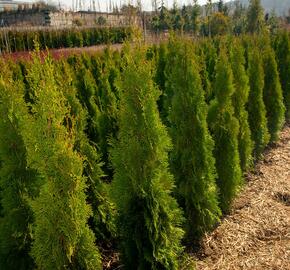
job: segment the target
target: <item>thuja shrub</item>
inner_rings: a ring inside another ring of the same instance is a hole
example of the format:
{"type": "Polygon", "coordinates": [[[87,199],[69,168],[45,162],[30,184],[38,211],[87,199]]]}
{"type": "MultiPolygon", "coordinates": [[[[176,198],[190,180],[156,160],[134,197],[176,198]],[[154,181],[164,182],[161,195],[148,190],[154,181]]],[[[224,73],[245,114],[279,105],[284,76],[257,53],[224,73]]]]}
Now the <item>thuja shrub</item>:
{"type": "Polygon", "coordinates": [[[283,95],[279,77],[277,63],[275,59],[275,54],[272,48],[270,46],[265,49],[263,53],[264,79],[265,82],[264,87],[263,99],[265,104],[266,110],[266,114],[268,122],[268,128],[270,135],[270,141],[273,142],[277,141],[279,138],[279,133],[283,126],[285,119],[285,107],[283,101],[283,95]]]}
{"type": "Polygon", "coordinates": [[[171,37],[165,48],[161,48],[160,51],[161,55],[159,56],[160,58],[163,54],[164,55],[163,60],[159,58],[158,65],[162,65],[161,66],[157,66],[157,73],[156,73],[163,82],[159,87],[164,87],[163,89],[161,88],[162,92],[161,93],[159,102],[161,106],[160,113],[163,123],[164,123],[168,126],[170,125],[168,121],[168,117],[171,109],[171,101],[175,90],[174,89],[171,84],[168,83],[167,79],[168,75],[166,74],[171,74],[173,67],[174,69],[174,64],[176,60],[175,49],[176,44],[175,43],[175,39],[172,35],[171,37]],[[163,73],[162,75],[162,72],[161,68],[164,68],[163,73]],[[161,60],[162,62],[160,63],[161,60]]]}
{"type": "Polygon", "coordinates": [[[6,74],[0,77],[0,160],[1,164],[0,169],[0,203],[2,207],[0,215],[0,269],[18,269],[22,270],[35,268],[33,260],[30,254],[32,238],[32,233],[31,226],[34,220],[32,210],[29,204],[29,200],[35,198],[38,194],[41,183],[41,179],[35,170],[28,168],[26,160],[26,149],[20,132],[19,119],[23,114],[27,113],[26,107],[23,98],[23,88],[21,82],[14,82],[11,75],[5,67],[5,64],[1,61],[2,72],[6,74]],[[4,67],[6,72],[3,72],[4,67]]]}
{"type": "Polygon", "coordinates": [[[109,49],[105,49],[104,53],[101,55],[99,64],[96,68],[98,69],[94,77],[96,78],[96,82],[98,86],[98,92],[96,93],[96,97],[98,100],[101,114],[100,119],[100,130],[99,128],[100,136],[99,144],[105,166],[104,165],[104,170],[110,180],[112,179],[112,166],[110,162],[108,154],[110,147],[110,142],[117,137],[116,136],[118,128],[117,121],[118,105],[118,101],[119,97],[118,90],[115,85],[115,82],[119,75],[120,69],[115,61],[113,51],[109,49]]]}
{"type": "Polygon", "coordinates": [[[81,57],[76,56],[73,58],[69,59],[69,63],[73,68],[74,77],[73,78],[73,83],[77,90],[77,96],[80,101],[81,105],[88,111],[87,119],[87,123],[86,132],[90,140],[98,144],[100,140],[99,124],[101,115],[98,98],[97,99],[98,86],[90,70],[86,68],[82,61],[81,57]]]}
{"type": "Polygon", "coordinates": [[[216,176],[215,161],[213,155],[214,143],[209,132],[207,124],[207,106],[205,100],[199,73],[199,69],[195,61],[193,53],[194,49],[189,43],[182,41],[181,42],[175,41],[176,46],[172,47],[176,56],[175,61],[170,74],[167,72],[167,82],[174,90],[171,109],[169,116],[170,128],[170,133],[173,143],[173,150],[171,156],[171,165],[177,187],[177,198],[184,210],[187,221],[186,223],[187,241],[197,240],[206,231],[212,228],[218,222],[221,212],[218,205],[218,196],[216,184],[216,176]]]}
{"type": "Polygon", "coordinates": [[[167,63],[168,56],[167,58],[168,51],[167,44],[168,43],[162,43],[156,48],[156,52],[154,56],[155,66],[156,64],[156,69],[155,73],[154,80],[158,86],[161,92],[161,94],[158,101],[158,106],[162,120],[166,122],[167,115],[168,113],[165,107],[167,106],[166,103],[166,81],[165,70],[167,63]]]}
{"type": "Polygon", "coordinates": [[[117,127],[116,121],[117,113],[117,92],[114,85],[116,79],[118,75],[118,70],[114,68],[115,63],[114,62],[111,51],[106,51],[104,57],[94,56],[91,60],[88,56],[75,57],[77,56],[72,57],[68,60],[71,66],[73,67],[75,76],[73,82],[78,90],[77,96],[80,100],[82,105],[88,110],[88,123],[86,131],[90,140],[95,143],[96,143],[102,155],[103,164],[103,168],[108,180],[112,180],[112,168],[108,156],[110,145],[110,140],[116,137],[117,127]]]}
{"type": "Polygon", "coordinates": [[[180,242],[183,234],[181,227],[182,213],[171,193],[174,185],[173,178],[168,169],[168,152],[171,148],[171,143],[165,127],[161,122],[156,103],[159,93],[153,82],[151,64],[145,60],[145,54],[141,48],[136,53],[130,52],[125,56],[126,60],[118,86],[120,92],[119,129],[118,140],[114,143],[112,153],[112,160],[115,171],[112,189],[112,193],[118,212],[118,226],[124,265],[126,269],[178,269],[178,258],[182,249],[180,242]]]}
{"type": "Polygon", "coordinates": [[[201,60],[205,65],[201,71],[202,71],[202,76],[204,88],[206,92],[206,98],[207,102],[210,102],[214,97],[214,90],[213,86],[216,74],[216,66],[218,59],[218,53],[213,40],[211,39],[207,39],[203,41],[202,40],[199,44],[201,53],[201,60]]]}
{"type": "Polygon", "coordinates": [[[211,99],[212,101],[213,95],[212,87],[212,83],[210,80],[208,72],[206,65],[205,58],[205,54],[201,47],[200,46],[196,46],[196,56],[198,60],[199,70],[200,75],[203,89],[205,93],[205,100],[208,105],[211,99]]]}
{"type": "Polygon", "coordinates": [[[229,210],[232,201],[237,193],[242,182],[242,176],[240,164],[238,139],[239,133],[239,123],[236,117],[232,103],[232,96],[234,93],[233,76],[229,61],[224,49],[222,49],[220,55],[216,68],[216,76],[214,86],[215,99],[211,101],[208,117],[209,124],[215,143],[214,154],[216,161],[216,167],[218,175],[217,182],[220,194],[220,207],[225,212],[229,210]]]}
{"type": "Polygon", "coordinates": [[[77,95],[78,92],[73,82],[74,80],[73,71],[65,61],[60,61],[55,69],[55,75],[57,83],[62,90],[70,106],[70,113],[75,121],[76,137],[75,144],[75,148],[83,157],[84,169],[83,174],[86,178],[86,182],[87,186],[86,190],[87,198],[87,202],[91,205],[93,213],[89,220],[89,224],[95,234],[97,243],[103,242],[109,243],[115,235],[116,228],[115,227],[115,212],[113,204],[110,200],[108,193],[109,186],[104,181],[105,175],[102,169],[103,164],[102,157],[99,152],[97,145],[89,139],[86,133],[87,121],[89,116],[86,107],[82,105],[77,95]]]}
{"type": "Polygon", "coordinates": [[[34,57],[34,62],[28,72],[28,79],[34,94],[34,99],[30,106],[32,114],[23,116],[21,126],[21,132],[27,152],[27,159],[28,167],[37,171],[43,178],[45,182],[41,187],[39,196],[31,203],[35,218],[34,227],[34,240],[31,253],[38,269],[101,269],[100,254],[94,243],[95,238],[87,223],[92,210],[87,203],[85,194],[86,180],[83,174],[83,157],[74,150],[76,137],[75,122],[71,116],[67,101],[55,81],[53,64],[48,57],[42,64],[39,58],[34,57]]]}
{"type": "Polygon", "coordinates": [[[249,115],[249,123],[251,131],[252,140],[254,141],[254,156],[256,159],[260,158],[266,146],[269,142],[270,138],[267,125],[268,125],[266,114],[266,110],[263,98],[264,80],[264,73],[262,60],[257,48],[251,48],[251,50],[249,53],[248,73],[250,86],[250,90],[248,103],[247,108],[249,115]]]}
{"type": "Polygon", "coordinates": [[[276,54],[276,56],[278,64],[278,69],[283,93],[284,101],[286,109],[286,118],[290,120],[290,75],[289,77],[290,71],[290,46],[289,33],[285,31],[286,32],[279,33],[279,34],[276,38],[274,46],[276,54]]]}
{"type": "Polygon", "coordinates": [[[251,132],[248,119],[248,113],[246,109],[246,105],[248,101],[249,94],[250,88],[249,83],[249,79],[246,71],[245,66],[244,50],[239,41],[235,41],[234,45],[231,51],[231,63],[233,74],[234,84],[235,90],[232,97],[232,100],[235,112],[235,116],[239,122],[239,133],[238,138],[241,167],[243,171],[247,171],[252,165],[253,157],[252,159],[253,146],[253,142],[251,138],[251,132]]]}

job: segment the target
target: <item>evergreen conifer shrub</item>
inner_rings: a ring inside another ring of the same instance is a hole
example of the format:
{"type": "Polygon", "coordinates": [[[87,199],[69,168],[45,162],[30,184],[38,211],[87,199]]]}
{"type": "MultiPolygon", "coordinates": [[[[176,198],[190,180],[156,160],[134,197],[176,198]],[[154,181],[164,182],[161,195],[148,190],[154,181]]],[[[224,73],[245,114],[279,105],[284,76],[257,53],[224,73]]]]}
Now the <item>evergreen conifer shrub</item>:
{"type": "Polygon", "coordinates": [[[275,54],[272,48],[268,47],[263,53],[264,57],[263,59],[264,69],[264,76],[264,82],[265,80],[263,97],[266,109],[266,113],[269,133],[270,133],[270,141],[274,142],[279,139],[279,133],[283,126],[285,119],[285,107],[283,101],[283,95],[279,77],[277,63],[275,59],[275,54]]]}
{"type": "Polygon", "coordinates": [[[289,36],[288,32],[284,32],[279,34],[275,43],[275,48],[276,56],[278,64],[279,75],[283,93],[285,108],[286,106],[286,117],[289,121],[290,117],[290,75],[289,77],[290,71],[290,43],[289,36]]]}
{"type": "Polygon", "coordinates": [[[269,142],[270,138],[267,125],[266,110],[263,98],[264,80],[264,73],[262,60],[259,54],[258,49],[252,48],[249,54],[248,72],[250,85],[250,89],[248,105],[247,107],[249,115],[249,123],[251,131],[252,140],[254,141],[254,156],[257,160],[261,156],[266,146],[269,142]]]}
{"type": "Polygon", "coordinates": [[[6,69],[5,78],[0,76],[0,160],[0,203],[2,207],[0,215],[0,269],[22,270],[35,268],[33,260],[30,254],[32,239],[32,232],[31,228],[34,221],[32,209],[29,204],[29,200],[38,196],[41,179],[35,170],[27,167],[25,146],[20,131],[19,121],[23,114],[28,113],[23,98],[24,92],[21,82],[13,82],[12,77],[4,66],[6,64],[2,63],[2,70],[6,69]]]}
{"type": "Polygon", "coordinates": [[[90,141],[85,131],[86,131],[88,115],[86,108],[81,105],[81,103],[77,97],[77,90],[74,86],[72,72],[67,63],[62,60],[55,69],[56,73],[55,76],[60,88],[63,92],[70,106],[70,113],[75,121],[76,137],[75,144],[75,148],[84,158],[84,170],[83,174],[86,178],[87,187],[86,191],[87,197],[87,202],[92,206],[93,213],[89,220],[89,224],[95,234],[97,243],[102,242],[109,243],[115,235],[116,230],[115,225],[115,210],[113,204],[110,200],[109,195],[109,186],[104,181],[105,175],[102,169],[103,163],[101,155],[99,153],[97,145],[92,141],[90,141]]]}
{"type": "Polygon", "coordinates": [[[216,77],[214,87],[215,98],[210,105],[208,117],[209,125],[212,132],[215,143],[214,155],[216,160],[216,167],[218,175],[217,182],[220,194],[220,207],[224,212],[228,211],[232,201],[237,193],[242,182],[242,177],[240,164],[238,139],[239,133],[239,123],[234,114],[234,109],[232,103],[232,96],[234,93],[233,77],[231,68],[225,51],[222,49],[216,68],[216,77]]]}
{"type": "Polygon", "coordinates": [[[252,163],[253,142],[251,138],[251,132],[248,119],[248,113],[246,107],[248,100],[250,88],[249,83],[249,79],[245,67],[245,63],[244,52],[243,47],[239,44],[240,43],[236,41],[232,49],[231,58],[231,63],[233,74],[235,91],[232,97],[232,100],[235,111],[235,116],[239,122],[239,134],[238,138],[241,167],[243,171],[247,171],[251,167],[252,163]]]}
{"type": "Polygon", "coordinates": [[[119,127],[118,139],[114,144],[112,152],[112,161],[115,171],[112,190],[119,216],[118,225],[124,263],[126,269],[150,269],[154,270],[165,269],[178,269],[178,258],[182,249],[180,242],[184,232],[181,228],[182,214],[175,200],[170,194],[174,186],[173,178],[168,169],[168,152],[171,148],[171,143],[166,130],[160,119],[156,102],[160,94],[154,85],[151,67],[150,63],[145,60],[145,54],[142,49],[135,53],[130,52],[125,56],[127,64],[123,68],[123,72],[118,83],[120,94],[119,127]]]}
{"type": "MultiPolygon", "coordinates": [[[[187,220],[186,224],[187,240],[197,239],[202,236],[204,232],[212,228],[218,221],[221,213],[218,204],[218,196],[216,184],[216,176],[215,161],[213,155],[214,143],[209,132],[207,124],[207,108],[201,83],[198,66],[193,58],[193,48],[187,43],[176,46],[175,53],[176,57],[170,74],[167,73],[167,82],[175,90],[172,99],[172,104],[169,116],[170,128],[170,132],[173,142],[173,150],[171,156],[171,165],[176,182],[179,201],[184,210],[187,220]]],[[[175,43],[185,43],[183,41],[175,43]]]]}
{"type": "Polygon", "coordinates": [[[83,174],[83,157],[74,150],[76,137],[75,122],[71,116],[67,100],[57,85],[54,75],[54,66],[49,58],[42,63],[35,57],[32,67],[28,70],[28,78],[30,86],[34,93],[34,102],[30,104],[32,115],[23,117],[21,125],[21,132],[27,152],[27,159],[28,167],[37,171],[45,181],[40,190],[40,195],[31,203],[35,218],[34,239],[31,253],[39,269],[101,269],[101,261],[99,252],[94,243],[95,238],[87,223],[92,210],[87,203],[85,194],[86,180],[83,174]],[[63,123],[69,123],[66,127],[63,123]]]}

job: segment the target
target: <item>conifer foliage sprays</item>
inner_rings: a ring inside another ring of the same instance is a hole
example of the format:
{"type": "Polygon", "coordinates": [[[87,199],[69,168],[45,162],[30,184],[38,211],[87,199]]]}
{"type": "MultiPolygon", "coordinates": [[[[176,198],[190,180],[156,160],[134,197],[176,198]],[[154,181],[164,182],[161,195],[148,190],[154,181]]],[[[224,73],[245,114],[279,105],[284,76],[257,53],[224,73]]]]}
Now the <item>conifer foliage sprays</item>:
{"type": "Polygon", "coordinates": [[[165,269],[178,269],[178,258],[182,249],[180,242],[183,232],[181,228],[182,214],[175,200],[171,195],[173,187],[173,178],[168,169],[168,152],[171,148],[171,143],[166,130],[160,119],[157,107],[157,100],[160,94],[153,83],[151,65],[145,59],[145,54],[142,49],[137,52],[126,56],[126,63],[123,68],[123,72],[118,84],[120,95],[119,128],[118,140],[114,144],[112,152],[112,160],[115,171],[112,190],[119,214],[118,223],[119,233],[121,240],[123,259],[126,269],[154,270],[165,269]]]}

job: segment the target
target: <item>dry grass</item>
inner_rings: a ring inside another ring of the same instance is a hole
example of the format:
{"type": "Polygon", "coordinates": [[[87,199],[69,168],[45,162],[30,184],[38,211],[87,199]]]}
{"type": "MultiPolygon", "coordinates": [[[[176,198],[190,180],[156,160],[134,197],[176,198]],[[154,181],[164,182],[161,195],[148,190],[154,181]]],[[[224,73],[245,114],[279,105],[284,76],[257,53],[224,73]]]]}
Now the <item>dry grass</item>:
{"type": "Polygon", "coordinates": [[[255,172],[248,175],[247,178],[248,182],[239,196],[235,201],[231,212],[213,232],[205,236],[202,241],[202,247],[198,254],[194,254],[193,257],[196,261],[196,268],[199,270],[207,270],[220,269],[225,270],[246,269],[257,270],[261,269],[266,270],[290,270],[290,159],[290,125],[284,129],[281,135],[281,140],[272,148],[266,153],[263,161],[257,164],[255,172]]]}

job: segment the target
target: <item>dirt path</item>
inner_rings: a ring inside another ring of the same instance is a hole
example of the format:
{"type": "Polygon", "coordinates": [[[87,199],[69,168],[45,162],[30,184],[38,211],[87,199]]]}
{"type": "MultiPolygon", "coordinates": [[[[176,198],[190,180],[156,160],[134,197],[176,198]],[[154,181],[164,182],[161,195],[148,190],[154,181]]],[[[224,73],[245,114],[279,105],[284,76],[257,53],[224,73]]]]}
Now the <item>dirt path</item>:
{"type": "Polygon", "coordinates": [[[244,269],[253,270],[290,270],[290,126],[288,125],[282,133],[280,142],[266,153],[264,160],[257,165],[255,173],[249,174],[247,178],[248,182],[241,194],[236,200],[231,213],[225,217],[220,226],[204,238],[202,244],[202,248],[198,255],[194,256],[197,263],[197,270],[211,270],[215,269],[226,270],[244,269]]]}

